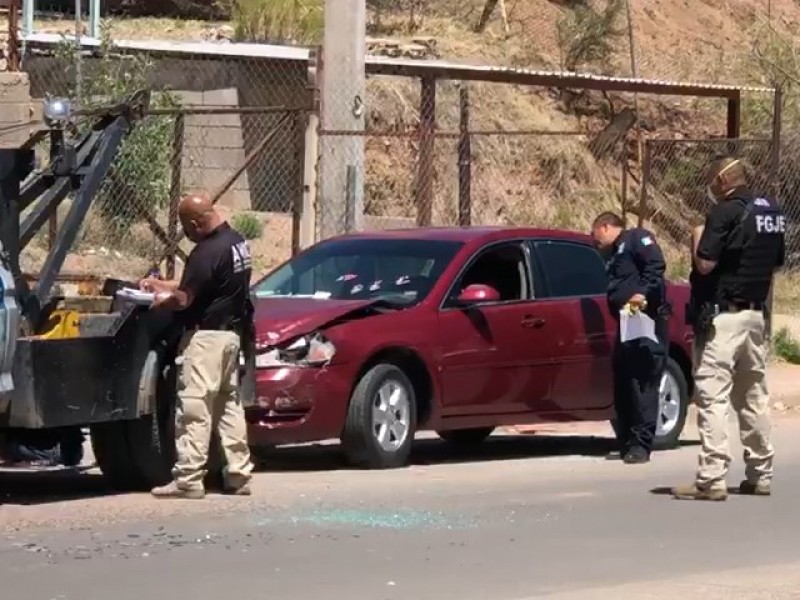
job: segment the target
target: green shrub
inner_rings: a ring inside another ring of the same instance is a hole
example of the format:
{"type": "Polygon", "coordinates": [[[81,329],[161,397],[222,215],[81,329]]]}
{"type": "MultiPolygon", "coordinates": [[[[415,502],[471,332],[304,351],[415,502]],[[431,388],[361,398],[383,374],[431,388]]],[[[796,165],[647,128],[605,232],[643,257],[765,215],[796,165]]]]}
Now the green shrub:
{"type": "Polygon", "coordinates": [[[232,222],[233,228],[237,231],[247,240],[259,239],[261,237],[263,226],[260,220],[254,215],[246,213],[241,213],[233,217],[232,222]]]}
{"type": "Polygon", "coordinates": [[[797,342],[790,333],[787,328],[783,327],[773,336],[773,347],[775,354],[785,361],[794,364],[800,364],[800,343],[797,342]]]}
{"type": "MultiPolygon", "coordinates": [[[[175,117],[171,116],[151,116],[139,121],[123,141],[107,178],[97,195],[96,201],[113,229],[121,234],[142,217],[142,209],[152,211],[168,204],[172,165],[172,143],[175,117]]],[[[91,109],[108,105],[129,98],[134,92],[149,88],[149,80],[154,64],[149,57],[139,54],[122,56],[115,52],[108,27],[104,24],[101,31],[101,43],[94,59],[82,61],[80,78],[77,74],[75,45],[65,40],[58,48],[58,56],[66,62],[70,85],[69,94],[83,108],[91,109]]],[[[151,93],[150,108],[178,108],[178,98],[168,90],[151,93]]]]}
{"type": "Polygon", "coordinates": [[[281,43],[315,44],[321,42],[324,25],[323,11],[324,7],[324,0],[221,0],[219,4],[231,15],[236,39],[242,41],[281,43]]]}

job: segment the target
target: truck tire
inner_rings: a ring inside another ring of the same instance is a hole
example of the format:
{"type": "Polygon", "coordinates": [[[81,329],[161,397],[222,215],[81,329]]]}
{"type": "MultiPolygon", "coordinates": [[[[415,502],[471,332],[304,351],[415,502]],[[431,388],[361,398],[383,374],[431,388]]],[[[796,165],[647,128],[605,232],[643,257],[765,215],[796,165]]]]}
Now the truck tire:
{"type": "Polygon", "coordinates": [[[393,364],[378,364],[364,374],[353,391],[341,440],[348,462],[355,466],[371,469],[385,469],[405,466],[408,461],[415,433],[417,408],[414,388],[404,371],[393,364]],[[389,397],[393,397],[391,409],[384,407],[389,397]]]}
{"type": "Polygon", "coordinates": [[[113,489],[120,491],[149,490],[153,487],[167,483],[171,480],[171,469],[175,461],[175,445],[174,422],[176,387],[175,382],[175,370],[173,366],[166,367],[163,353],[158,352],[157,357],[156,405],[154,413],[133,420],[94,424],[90,427],[92,446],[98,466],[113,489]]]}

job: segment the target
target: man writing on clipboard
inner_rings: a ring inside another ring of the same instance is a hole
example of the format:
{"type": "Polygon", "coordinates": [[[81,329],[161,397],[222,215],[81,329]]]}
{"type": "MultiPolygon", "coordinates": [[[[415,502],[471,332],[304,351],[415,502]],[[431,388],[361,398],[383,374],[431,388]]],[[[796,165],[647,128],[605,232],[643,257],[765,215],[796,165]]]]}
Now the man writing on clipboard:
{"type": "Polygon", "coordinates": [[[625,230],[623,220],[616,214],[608,212],[597,216],[592,227],[592,236],[598,249],[607,255],[606,267],[608,279],[607,298],[611,314],[618,320],[621,310],[642,311],[655,321],[655,332],[658,342],[645,337],[622,342],[619,330],[614,350],[613,362],[616,430],[621,459],[627,464],[641,464],[649,461],[655,435],[659,400],[659,387],[666,365],[666,316],[670,313],[665,297],[665,263],[663,254],[652,233],[644,229],[636,228],[625,230]]]}
{"type": "Polygon", "coordinates": [[[179,203],[179,217],[187,237],[196,244],[189,256],[180,282],[147,277],[140,284],[141,289],[154,293],[152,309],[174,310],[184,329],[177,360],[179,389],[176,412],[177,461],[173,469],[173,481],[165,486],[154,488],[151,493],[158,498],[182,498],[199,499],[205,496],[203,482],[213,427],[217,428],[226,460],[225,477],[225,492],[237,495],[249,495],[252,466],[246,434],[245,416],[239,396],[239,360],[241,336],[252,317],[249,296],[251,258],[247,242],[221,218],[208,198],[201,195],[188,195],[179,203]]]}

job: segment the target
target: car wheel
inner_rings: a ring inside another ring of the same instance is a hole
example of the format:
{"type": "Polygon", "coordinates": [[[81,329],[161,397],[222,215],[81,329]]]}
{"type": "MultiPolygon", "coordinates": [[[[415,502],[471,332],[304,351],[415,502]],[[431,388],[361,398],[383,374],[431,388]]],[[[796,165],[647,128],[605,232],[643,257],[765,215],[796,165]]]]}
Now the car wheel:
{"type": "Polygon", "coordinates": [[[341,440],[344,452],[349,463],[363,468],[378,469],[396,468],[407,464],[415,434],[417,408],[414,388],[403,370],[392,364],[378,364],[370,369],[360,380],[353,391],[341,440]]]}
{"type": "Polygon", "coordinates": [[[479,428],[441,431],[437,432],[438,436],[447,443],[459,446],[474,446],[483,443],[494,431],[495,427],[486,427],[484,428],[479,428]]]}
{"type": "Polygon", "coordinates": [[[659,404],[655,437],[653,446],[654,450],[665,450],[677,447],[685,425],[690,398],[686,378],[679,364],[673,358],[668,358],[667,366],[659,386],[659,404]]]}
{"type": "MultiPolygon", "coordinates": [[[[690,398],[686,378],[679,364],[673,358],[668,358],[666,369],[659,385],[659,401],[653,450],[659,451],[676,448],[685,425],[690,398]]],[[[615,434],[618,434],[616,420],[612,419],[611,424],[615,434]]]]}

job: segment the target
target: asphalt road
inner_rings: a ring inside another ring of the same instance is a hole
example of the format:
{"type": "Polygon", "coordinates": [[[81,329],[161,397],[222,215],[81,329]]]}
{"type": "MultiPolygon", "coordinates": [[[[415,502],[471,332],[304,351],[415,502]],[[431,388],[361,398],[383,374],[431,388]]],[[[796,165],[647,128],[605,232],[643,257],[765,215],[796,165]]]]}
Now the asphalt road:
{"type": "MultiPolygon", "coordinates": [[[[608,441],[585,435],[494,438],[478,451],[458,454],[439,443],[424,442],[416,453],[414,467],[392,472],[356,472],[339,469],[336,453],[326,448],[285,451],[276,456],[269,471],[258,474],[254,498],[207,497],[206,501],[155,501],[144,495],[107,496],[97,476],[0,479],[0,564],[0,598],[18,600],[124,600],[193,598],[367,600],[399,599],[482,600],[645,598],[800,598],[800,470],[800,420],[782,419],[777,423],[775,437],[779,455],[774,494],[770,499],[733,496],[725,503],[678,502],[658,492],[660,488],[691,481],[698,449],[691,445],[659,455],[649,466],[628,466],[602,459],[608,441]]],[[[743,467],[736,463],[729,484],[738,483],[743,467]]]]}

